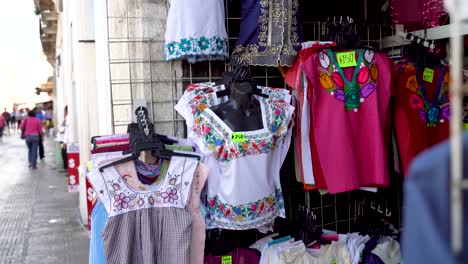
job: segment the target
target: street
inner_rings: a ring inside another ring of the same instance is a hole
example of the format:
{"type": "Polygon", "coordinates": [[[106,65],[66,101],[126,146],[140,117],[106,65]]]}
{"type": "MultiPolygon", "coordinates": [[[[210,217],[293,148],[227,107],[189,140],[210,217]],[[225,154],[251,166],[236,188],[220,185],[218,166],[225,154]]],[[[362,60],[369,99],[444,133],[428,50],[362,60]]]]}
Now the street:
{"type": "Polygon", "coordinates": [[[78,193],[67,193],[67,180],[65,172],[56,170],[54,144],[52,139],[44,140],[46,157],[43,161],[38,161],[38,170],[29,170],[27,164],[27,148],[25,142],[19,138],[19,134],[13,134],[9,136],[4,136],[3,141],[0,145],[0,178],[2,182],[0,186],[0,264],[11,263],[43,264],[41,263],[83,264],[88,262],[88,250],[89,246],[87,229],[81,225],[78,208],[78,193]]]}

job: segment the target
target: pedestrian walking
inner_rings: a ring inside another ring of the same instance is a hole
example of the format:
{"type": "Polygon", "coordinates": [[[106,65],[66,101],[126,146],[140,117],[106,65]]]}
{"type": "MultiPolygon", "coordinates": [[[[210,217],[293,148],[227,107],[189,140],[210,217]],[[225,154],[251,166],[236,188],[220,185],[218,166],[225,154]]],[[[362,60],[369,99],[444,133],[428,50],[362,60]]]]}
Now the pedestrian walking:
{"type": "Polygon", "coordinates": [[[10,135],[10,120],[11,116],[10,113],[7,112],[6,108],[4,108],[4,112],[2,114],[5,120],[5,124],[4,128],[7,130],[5,130],[8,135],[10,135]]]}
{"type": "Polygon", "coordinates": [[[25,119],[25,111],[23,109],[19,109],[21,110],[19,111],[16,120],[17,118],[17,124],[18,124],[17,126],[18,130],[20,126],[23,119],[25,119]]]}
{"type": "Polygon", "coordinates": [[[0,143],[4,142],[3,141],[3,131],[6,124],[4,123],[6,123],[4,118],[3,115],[0,115],[0,143]]]}
{"type": "MultiPolygon", "coordinates": [[[[39,147],[38,145],[39,151],[39,157],[41,160],[45,158],[45,155],[43,142],[44,138],[42,133],[40,134],[39,147]]],[[[35,113],[35,117],[40,121],[41,125],[41,131],[44,124],[44,115],[42,112],[41,108],[34,108],[35,113]]]]}
{"type": "Polygon", "coordinates": [[[40,140],[41,134],[43,133],[42,129],[42,125],[39,119],[35,118],[36,113],[32,110],[28,112],[28,116],[21,124],[20,129],[25,138],[28,149],[28,155],[29,167],[33,169],[37,169],[37,158],[38,148],[40,140]]]}
{"type": "Polygon", "coordinates": [[[13,130],[13,132],[16,132],[17,130],[17,125],[16,127],[17,121],[17,113],[14,109],[11,113],[10,126],[13,130]]]}

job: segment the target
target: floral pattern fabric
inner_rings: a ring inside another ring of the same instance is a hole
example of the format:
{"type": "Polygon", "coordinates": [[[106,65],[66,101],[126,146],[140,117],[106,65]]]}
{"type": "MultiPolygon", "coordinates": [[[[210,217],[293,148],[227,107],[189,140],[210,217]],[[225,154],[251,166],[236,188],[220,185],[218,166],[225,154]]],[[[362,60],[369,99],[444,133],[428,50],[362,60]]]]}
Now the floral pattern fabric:
{"type": "Polygon", "coordinates": [[[179,59],[186,60],[190,63],[194,63],[207,60],[225,60],[228,55],[228,37],[225,24],[225,14],[224,1],[216,0],[168,0],[169,10],[167,15],[164,41],[163,54],[166,61],[179,59]]]}
{"type": "Polygon", "coordinates": [[[178,41],[169,42],[164,44],[164,56],[166,60],[172,60],[184,58],[191,62],[196,62],[205,60],[209,60],[224,59],[225,56],[227,56],[227,39],[216,36],[209,38],[205,37],[195,38],[183,38],[178,41]]]}
{"type": "Polygon", "coordinates": [[[239,205],[231,205],[222,201],[218,196],[208,197],[208,205],[207,218],[209,222],[209,225],[215,224],[221,228],[236,229],[245,227],[246,223],[253,226],[257,223],[266,222],[270,222],[279,215],[285,215],[284,201],[282,193],[280,189],[276,189],[276,191],[270,195],[262,199],[245,204],[239,205]]]}
{"type": "Polygon", "coordinates": [[[289,90],[258,86],[262,93],[268,95],[268,99],[257,95],[261,108],[263,123],[263,128],[258,130],[244,132],[245,142],[232,142],[231,137],[232,130],[209,108],[228,101],[228,96],[217,97],[216,92],[225,90],[224,86],[204,83],[190,85],[176,106],[176,110],[186,119],[190,138],[194,140],[204,154],[207,163],[212,165],[207,187],[206,216],[207,229],[222,228],[236,230],[243,230],[255,228],[268,228],[276,217],[285,217],[284,202],[279,177],[279,170],[289,148],[291,131],[291,121],[294,108],[289,104],[291,97],[289,90]],[[250,190],[245,186],[255,186],[255,191],[250,190]]]}
{"type": "Polygon", "coordinates": [[[406,84],[406,88],[410,90],[415,93],[410,97],[409,102],[410,107],[416,111],[418,111],[419,115],[423,121],[427,124],[427,127],[435,127],[439,124],[450,120],[450,108],[448,95],[449,87],[449,81],[450,79],[448,71],[447,73],[442,72],[439,79],[438,88],[440,90],[438,94],[436,94],[435,103],[429,102],[428,100],[424,100],[424,96],[420,86],[424,85],[418,81],[416,69],[411,65],[406,65],[407,70],[411,70],[415,71],[415,75],[408,77],[406,84]]]}
{"type": "Polygon", "coordinates": [[[170,163],[167,173],[161,183],[155,186],[147,186],[147,188],[137,190],[131,189],[124,177],[120,175],[114,167],[107,169],[101,174],[98,170],[94,171],[88,175],[89,179],[109,213],[109,216],[113,216],[128,212],[145,208],[164,207],[168,207],[185,208],[192,181],[198,161],[195,159],[177,157],[173,157],[170,163]]]}
{"type": "Polygon", "coordinates": [[[206,111],[208,107],[227,101],[227,97],[221,98],[216,98],[215,92],[199,98],[197,97],[191,101],[192,112],[196,116],[192,130],[203,142],[207,149],[213,153],[219,161],[225,162],[240,157],[248,155],[255,155],[270,152],[275,146],[275,142],[287,131],[289,119],[291,115],[291,106],[283,100],[270,100],[262,98],[258,98],[266,117],[266,122],[267,130],[263,130],[256,133],[245,133],[245,142],[234,142],[230,140],[231,136],[231,132],[216,119],[214,115],[210,110],[206,111]]]}
{"type": "Polygon", "coordinates": [[[379,76],[379,71],[374,59],[374,52],[371,50],[358,50],[355,52],[359,53],[358,64],[354,70],[353,78],[351,81],[347,80],[340,66],[336,62],[334,53],[329,50],[320,51],[318,58],[320,67],[319,68],[320,72],[319,77],[321,87],[331,94],[336,99],[345,103],[345,109],[357,112],[361,103],[374,92],[377,86],[376,83],[379,76]]]}

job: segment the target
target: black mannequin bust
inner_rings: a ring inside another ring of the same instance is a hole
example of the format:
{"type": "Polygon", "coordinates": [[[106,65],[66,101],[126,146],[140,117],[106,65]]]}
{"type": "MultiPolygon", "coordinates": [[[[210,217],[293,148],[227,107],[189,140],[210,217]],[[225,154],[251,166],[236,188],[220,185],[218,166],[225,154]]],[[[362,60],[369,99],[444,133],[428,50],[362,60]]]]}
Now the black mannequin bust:
{"type": "Polygon", "coordinates": [[[260,103],[258,100],[253,97],[254,90],[252,86],[252,82],[246,81],[240,81],[242,82],[237,82],[232,85],[229,100],[222,104],[210,108],[219,118],[223,120],[232,131],[237,132],[258,130],[263,128],[262,113],[260,103]]]}

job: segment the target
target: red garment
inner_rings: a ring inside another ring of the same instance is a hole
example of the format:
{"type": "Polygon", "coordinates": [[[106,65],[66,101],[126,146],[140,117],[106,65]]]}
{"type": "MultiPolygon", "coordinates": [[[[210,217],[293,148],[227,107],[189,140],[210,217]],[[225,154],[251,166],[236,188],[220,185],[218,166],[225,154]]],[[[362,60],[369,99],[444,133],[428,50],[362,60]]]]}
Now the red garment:
{"type": "Polygon", "coordinates": [[[26,136],[32,135],[34,134],[38,135],[42,134],[42,124],[40,120],[38,118],[34,117],[28,117],[21,123],[20,128],[21,131],[25,131],[24,134],[26,136]]]}
{"type": "MultiPolygon", "coordinates": [[[[394,120],[396,136],[398,144],[400,158],[404,174],[407,175],[409,166],[414,157],[426,149],[448,138],[449,134],[449,121],[447,120],[438,124],[434,127],[429,127],[426,121],[422,118],[417,106],[421,104],[421,100],[416,97],[422,98],[416,93],[418,90],[418,85],[416,81],[416,70],[412,64],[404,65],[395,65],[394,73],[395,79],[395,109],[394,120]]],[[[429,100],[433,101],[437,88],[439,78],[441,74],[441,69],[435,69],[434,77],[432,83],[422,81],[423,69],[418,71],[420,80],[424,86],[429,100]]],[[[445,82],[449,80],[447,71],[446,77],[444,75],[445,82]]],[[[444,105],[448,107],[448,95],[444,105]]]]}
{"type": "Polygon", "coordinates": [[[363,187],[374,187],[387,186],[389,182],[385,133],[391,88],[391,69],[389,61],[385,55],[370,51],[358,50],[356,53],[357,67],[343,68],[345,78],[340,78],[334,70],[336,65],[336,53],[323,51],[312,56],[303,64],[304,70],[313,86],[312,103],[312,112],[314,139],[321,167],[329,192],[334,193],[349,191],[363,187]],[[361,89],[344,90],[343,87],[358,87],[357,83],[361,85],[361,89]],[[347,80],[353,84],[343,85],[347,80]]]}
{"type": "MultiPolygon", "coordinates": [[[[285,82],[290,86],[296,90],[296,99],[298,102],[296,118],[296,123],[295,121],[296,128],[295,141],[297,145],[296,154],[300,162],[299,163],[301,171],[301,177],[304,184],[304,190],[312,190],[317,188],[322,189],[326,189],[326,184],[324,179],[319,161],[314,139],[313,133],[309,133],[309,141],[312,160],[310,161],[303,160],[301,151],[302,147],[301,136],[301,125],[302,100],[305,95],[308,99],[310,107],[311,105],[312,86],[309,80],[305,78],[308,84],[308,93],[304,94],[301,78],[302,78],[302,72],[301,65],[309,58],[320,50],[334,46],[336,44],[330,43],[315,42],[317,43],[311,43],[311,46],[301,50],[292,67],[290,67],[285,78],[285,82]],[[304,183],[304,172],[302,166],[303,162],[312,162],[312,167],[315,181],[315,185],[309,185],[304,183]]],[[[313,125],[312,118],[310,118],[310,131],[313,131],[313,125]]],[[[312,110],[309,106],[310,112],[312,110]]]]}
{"type": "Polygon", "coordinates": [[[103,153],[112,152],[121,151],[125,151],[130,149],[130,145],[128,144],[124,144],[126,145],[120,145],[107,147],[99,148],[92,150],[91,149],[91,154],[103,153]]]}

